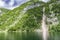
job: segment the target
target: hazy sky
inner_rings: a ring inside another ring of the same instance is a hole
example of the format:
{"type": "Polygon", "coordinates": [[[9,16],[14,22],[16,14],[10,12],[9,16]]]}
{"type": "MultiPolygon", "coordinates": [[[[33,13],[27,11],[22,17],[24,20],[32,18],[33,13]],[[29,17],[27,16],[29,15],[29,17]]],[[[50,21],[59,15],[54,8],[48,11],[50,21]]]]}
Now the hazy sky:
{"type": "Polygon", "coordinates": [[[27,0],[0,0],[0,8],[12,9],[13,9],[18,6],[25,2],[27,2],[27,0]]]}
{"type": "MultiPolygon", "coordinates": [[[[12,9],[13,9],[18,6],[25,2],[27,2],[27,0],[0,0],[0,8],[12,9]]],[[[47,2],[47,0],[43,0],[41,1],[47,2]]]]}

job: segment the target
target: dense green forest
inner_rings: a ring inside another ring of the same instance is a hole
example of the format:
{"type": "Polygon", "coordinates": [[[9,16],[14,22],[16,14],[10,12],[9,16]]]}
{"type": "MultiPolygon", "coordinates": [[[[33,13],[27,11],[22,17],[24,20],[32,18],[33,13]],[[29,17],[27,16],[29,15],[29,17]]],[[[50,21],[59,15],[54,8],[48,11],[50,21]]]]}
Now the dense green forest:
{"type": "Polygon", "coordinates": [[[60,1],[58,0],[51,0],[47,2],[45,2],[37,0],[32,0],[34,1],[31,0],[27,2],[12,10],[4,9],[5,8],[0,8],[0,31],[26,31],[24,30],[28,31],[32,31],[36,29],[41,29],[42,28],[41,25],[42,27],[42,23],[43,15],[47,16],[46,17],[45,20],[45,24],[46,24],[49,31],[54,31],[59,32],[60,30],[60,1]]]}

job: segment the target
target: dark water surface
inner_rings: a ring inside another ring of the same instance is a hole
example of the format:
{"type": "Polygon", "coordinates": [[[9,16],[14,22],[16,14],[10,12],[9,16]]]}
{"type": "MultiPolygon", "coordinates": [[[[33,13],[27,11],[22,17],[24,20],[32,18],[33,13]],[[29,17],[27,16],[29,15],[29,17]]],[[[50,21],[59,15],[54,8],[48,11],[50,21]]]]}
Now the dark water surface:
{"type": "MultiPolygon", "coordinates": [[[[36,32],[9,32],[7,33],[0,33],[0,40],[43,40],[42,35],[42,33],[38,32],[40,33],[36,32]]],[[[48,40],[60,40],[60,33],[49,33],[49,37],[48,40]]]]}

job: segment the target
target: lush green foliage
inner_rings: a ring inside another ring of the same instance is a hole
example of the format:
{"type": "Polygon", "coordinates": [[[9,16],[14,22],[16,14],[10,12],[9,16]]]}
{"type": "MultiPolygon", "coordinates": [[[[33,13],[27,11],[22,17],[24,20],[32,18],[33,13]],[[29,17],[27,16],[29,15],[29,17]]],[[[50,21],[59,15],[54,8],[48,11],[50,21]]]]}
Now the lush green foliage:
{"type": "Polygon", "coordinates": [[[47,23],[46,24],[47,24],[47,26],[48,26],[49,30],[53,30],[53,31],[60,31],[60,18],[59,17],[60,17],[60,6],[59,6],[60,4],[58,0],[56,1],[56,0],[53,0],[53,1],[51,0],[51,1],[49,1],[49,2],[45,3],[46,2],[38,1],[38,0],[36,1],[36,0],[31,1],[33,0],[30,1],[24,4],[21,5],[22,5],[12,10],[7,10],[7,9],[0,9],[1,10],[1,13],[0,13],[1,15],[0,15],[0,30],[17,31],[18,30],[19,31],[19,30],[22,30],[23,31],[23,30],[27,30],[28,31],[28,30],[40,29],[41,28],[41,23],[42,23],[43,7],[45,7],[47,9],[45,10],[45,14],[47,17],[46,21],[47,23]],[[36,3],[37,5],[39,4],[40,5],[35,7],[36,3]],[[28,8],[26,10],[23,9],[28,8]],[[27,11],[24,13],[24,11],[27,11]],[[31,6],[32,8],[29,7],[31,6]],[[53,15],[51,16],[51,15],[53,15]],[[48,19],[50,19],[48,20],[48,19]],[[51,20],[49,21],[49,20],[51,20]],[[33,7],[34,6],[34,7],[33,7]],[[30,9],[29,9],[30,8],[30,9]],[[55,24],[56,23],[56,24],[55,24]]]}

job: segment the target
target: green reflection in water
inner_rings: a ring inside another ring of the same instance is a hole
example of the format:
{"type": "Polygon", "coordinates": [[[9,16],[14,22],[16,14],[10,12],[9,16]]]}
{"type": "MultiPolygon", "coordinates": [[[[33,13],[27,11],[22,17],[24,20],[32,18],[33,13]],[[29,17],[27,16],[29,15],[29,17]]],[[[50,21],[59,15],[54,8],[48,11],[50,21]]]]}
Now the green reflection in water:
{"type": "Polygon", "coordinates": [[[42,40],[42,38],[38,33],[34,32],[9,32],[7,33],[0,33],[0,40],[42,40]]]}
{"type": "MultiPolygon", "coordinates": [[[[10,32],[6,33],[0,33],[0,40],[42,40],[42,33],[40,32],[10,32]]],[[[52,32],[54,33],[50,32],[49,35],[49,36],[48,40],[60,40],[60,33],[58,33],[52,32]]]]}
{"type": "Polygon", "coordinates": [[[49,38],[50,37],[49,39],[52,40],[60,40],[60,32],[50,32],[49,38]]]}

